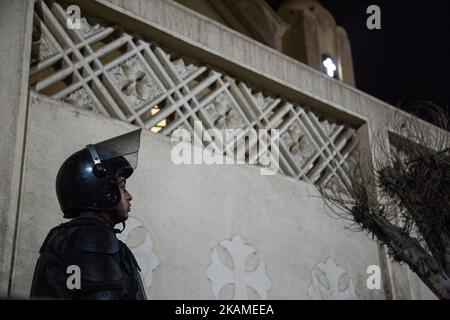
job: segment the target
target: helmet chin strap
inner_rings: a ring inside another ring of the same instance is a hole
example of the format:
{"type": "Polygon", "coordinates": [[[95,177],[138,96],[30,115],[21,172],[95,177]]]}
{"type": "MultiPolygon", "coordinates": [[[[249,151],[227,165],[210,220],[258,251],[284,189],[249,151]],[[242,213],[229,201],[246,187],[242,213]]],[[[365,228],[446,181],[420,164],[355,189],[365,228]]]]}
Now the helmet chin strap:
{"type": "Polygon", "coordinates": [[[125,221],[123,221],[121,222],[123,227],[122,226],[122,230],[116,229],[114,229],[115,233],[122,233],[124,230],[126,226],[125,221]]]}

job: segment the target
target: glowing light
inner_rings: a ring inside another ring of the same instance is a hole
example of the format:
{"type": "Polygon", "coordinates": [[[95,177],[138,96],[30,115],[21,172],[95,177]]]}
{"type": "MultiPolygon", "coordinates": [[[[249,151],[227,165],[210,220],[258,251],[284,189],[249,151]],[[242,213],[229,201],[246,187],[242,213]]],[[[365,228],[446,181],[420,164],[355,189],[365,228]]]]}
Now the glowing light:
{"type": "MultiPolygon", "coordinates": [[[[159,123],[156,124],[156,126],[151,128],[150,130],[155,133],[159,132],[161,129],[167,126],[167,121],[166,119],[162,119],[159,123]]],[[[156,105],[150,110],[151,116],[153,116],[160,112],[160,109],[158,105],[156,105]]]]}
{"type": "Polygon", "coordinates": [[[326,72],[328,76],[333,77],[335,76],[335,72],[337,69],[336,65],[335,64],[332,59],[328,57],[323,61],[323,65],[325,68],[326,72]]]}

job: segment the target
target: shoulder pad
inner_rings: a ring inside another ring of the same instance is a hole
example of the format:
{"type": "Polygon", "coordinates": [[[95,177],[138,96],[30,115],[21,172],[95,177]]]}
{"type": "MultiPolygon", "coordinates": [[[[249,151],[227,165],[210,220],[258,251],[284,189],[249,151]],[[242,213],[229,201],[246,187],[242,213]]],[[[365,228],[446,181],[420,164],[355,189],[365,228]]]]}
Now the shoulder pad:
{"type": "Polygon", "coordinates": [[[106,227],[101,225],[87,225],[79,227],[77,231],[72,239],[72,245],[86,252],[99,253],[113,254],[119,252],[119,245],[118,240],[114,232],[106,227]]]}
{"type": "Polygon", "coordinates": [[[122,272],[119,266],[116,262],[111,256],[103,254],[96,254],[90,253],[82,256],[79,261],[79,265],[82,279],[95,282],[110,282],[117,281],[122,279],[122,272]]]}
{"type": "Polygon", "coordinates": [[[54,237],[56,232],[60,230],[61,229],[61,225],[56,227],[55,227],[50,230],[45,239],[39,251],[39,253],[43,253],[45,248],[51,241],[54,237]]]}

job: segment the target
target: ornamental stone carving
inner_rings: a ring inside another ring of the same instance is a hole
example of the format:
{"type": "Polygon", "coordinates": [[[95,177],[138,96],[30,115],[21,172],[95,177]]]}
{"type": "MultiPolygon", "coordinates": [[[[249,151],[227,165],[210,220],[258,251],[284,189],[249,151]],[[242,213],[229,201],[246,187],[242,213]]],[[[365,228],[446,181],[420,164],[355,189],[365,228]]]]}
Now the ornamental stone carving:
{"type": "Polygon", "coordinates": [[[256,251],[252,246],[245,244],[239,235],[235,235],[231,240],[222,240],[213,251],[211,257],[211,263],[208,267],[206,272],[208,277],[211,282],[214,296],[216,299],[223,298],[221,291],[227,287],[232,287],[231,294],[231,299],[235,300],[250,299],[267,299],[267,293],[272,286],[272,284],[266,273],[266,268],[264,264],[260,259],[256,259],[256,251]]]}

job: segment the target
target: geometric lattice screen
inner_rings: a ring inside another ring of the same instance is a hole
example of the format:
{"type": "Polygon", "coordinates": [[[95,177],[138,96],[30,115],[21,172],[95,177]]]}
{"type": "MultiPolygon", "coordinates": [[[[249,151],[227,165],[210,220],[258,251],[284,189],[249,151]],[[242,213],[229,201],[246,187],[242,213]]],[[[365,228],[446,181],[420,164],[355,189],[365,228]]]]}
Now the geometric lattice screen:
{"type": "Polygon", "coordinates": [[[108,25],[87,16],[81,19],[82,26],[81,30],[69,30],[66,25],[67,16],[65,8],[56,2],[37,1],[35,9],[30,84],[32,90],[78,107],[126,121],[164,135],[170,135],[176,128],[183,127],[193,132],[193,121],[201,121],[205,129],[209,128],[278,129],[280,134],[280,169],[286,175],[315,183],[324,183],[332,177],[336,168],[353,156],[356,142],[354,129],[324,118],[302,106],[291,103],[285,99],[268,95],[247,83],[230,77],[216,70],[162,48],[152,41],[124,32],[120,25],[108,25]]]}

